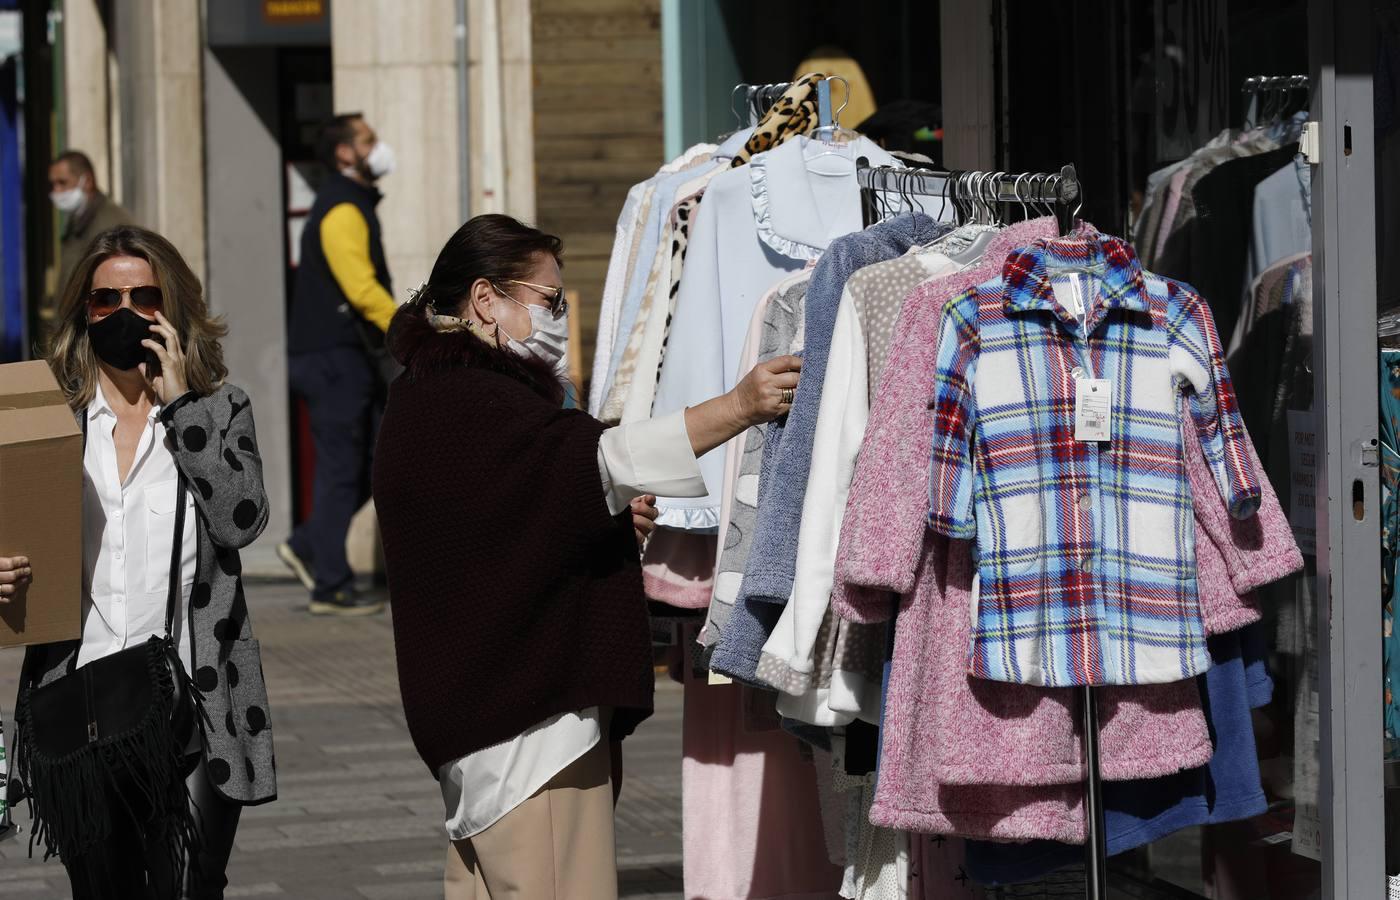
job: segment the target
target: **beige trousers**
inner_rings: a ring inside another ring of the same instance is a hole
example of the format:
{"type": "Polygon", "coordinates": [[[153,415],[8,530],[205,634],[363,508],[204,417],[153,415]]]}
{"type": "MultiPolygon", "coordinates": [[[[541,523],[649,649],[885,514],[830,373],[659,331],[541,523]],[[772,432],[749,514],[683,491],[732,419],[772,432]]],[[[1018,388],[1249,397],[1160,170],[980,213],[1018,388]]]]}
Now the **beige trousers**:
{"type": "Polygon", "coordinates": [[[603,739],[593,749],[561,772],[542,789],[489,828],[475,836],[448,844],[444,878],[445,900],[617,900],[617,882],[613,800],[609,743],[603,739]]]}

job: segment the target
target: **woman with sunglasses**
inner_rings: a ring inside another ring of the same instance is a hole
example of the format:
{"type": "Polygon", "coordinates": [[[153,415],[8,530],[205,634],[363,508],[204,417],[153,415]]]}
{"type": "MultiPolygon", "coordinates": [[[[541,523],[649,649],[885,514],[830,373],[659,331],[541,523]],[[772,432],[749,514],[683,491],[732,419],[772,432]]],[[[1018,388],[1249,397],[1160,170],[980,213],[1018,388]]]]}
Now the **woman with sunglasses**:
{"type": "MultiPolygon", "coordinates": [[[[208,312],[200,283],[170,242],[153,232],[128,225],[97,235],[62,295],[48,360],[84,432],[83,578],[82,631],[78,641],[29,647],[20,688],[46,685],[92,661],[164,634],[172,576],[179,579],[172,635],[179,659],[201,694],[207,720],[189,729],[183,769],[197,850],[186,862],[183,884],[173,884],[171,834],[178,832],[179,809],[152,811],[124,795],[107,799],[110,821],[95,824],[107,836],[79,858],[63,858],[76,900],[87,898],[220,898],[241,807],[276,798],[270,718],[259,653],[244,600],[238,551],[260,535],[268,516],[250,400],[242,390],[227,383],[220,342],[226,327],[208,312]],[[177,497],[186,497],[182,534],[175,535],[177,497]],[[143,842],[142,834],[163,834],[166,843],[143,842]],[[172,572],[177,539],[180,547],[179,571],[172,572]]],[[[13,594],[14,580],[44,577],[30,570],[22,547],[0,549],[0,601],[13,594]]]]}
{"type": "Polygon", "coordinates": [[[406,371],[393,383],[375,454],[374,492],[386,555],[398,669],[407,723],[417,750],[442,787],[449,844],[445,885],[448,899],[611,900],[617,896],[613,809],[619,742],[651,713],[654,671],[638,548],[656,519],[655,494],[684,497],[706,493],[696,458],[790,408],[801,362],[788,356],[759,365],[731,392],[670,417],[610,428],[579,410],[562,408],[568,312],[563,301],[560,240],[503,215],[483,215],[466,222],[442,249],[427,283],[393,320],[388,344],[406,371]]]}

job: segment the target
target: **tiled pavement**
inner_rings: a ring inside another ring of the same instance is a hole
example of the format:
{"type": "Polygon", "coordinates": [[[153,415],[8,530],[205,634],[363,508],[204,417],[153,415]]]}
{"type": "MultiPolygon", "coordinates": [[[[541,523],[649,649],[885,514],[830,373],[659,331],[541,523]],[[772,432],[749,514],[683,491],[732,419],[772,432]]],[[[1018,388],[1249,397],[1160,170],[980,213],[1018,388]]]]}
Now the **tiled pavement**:
{"type": "MultiPolygon", "coordinates": [[[[279,800],[244,812],[231,865],[228,897],[287,897],[302,900],[425,900],[442,897],[441,873],[446,844],[442,829],[442,804],[437,785],[418,759],[407,736],[399,700],[388,616],[357,620],[312,619],[303,612],[304,594],[288,582],[250,583],[248,592],[270,693],[279,768],[279,800]]],[[[658,681],[657,713],[627,744],[625,788],[617,815],[620,882],[623,897],[680,898],[680,688],[664,678],[658,681]]],[[[59,863],[27,859],[28,825],[21,809],[15,817],[23,833],[0,843],[0,898],[69,898],[66,879],[59,863]]],[[[10,718],[21,653],[0,653],[0,704],[10,718]]]]}

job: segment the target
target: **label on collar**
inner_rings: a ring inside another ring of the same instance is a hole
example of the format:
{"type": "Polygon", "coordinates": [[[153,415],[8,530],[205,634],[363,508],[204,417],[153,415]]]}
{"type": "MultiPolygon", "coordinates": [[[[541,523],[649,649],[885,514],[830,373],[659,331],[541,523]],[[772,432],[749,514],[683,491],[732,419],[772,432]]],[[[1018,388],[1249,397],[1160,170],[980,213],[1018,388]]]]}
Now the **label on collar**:
{"type": "Polygon", "coordinates": [[[1074,318],[1082,321],[1085,316],[1086,306],[1084,293],[1085,275],[1075,270],[1052,282],[1052,290],[1056,299],[1065,310],[1074,318]]]}
{"type": "Polygon", "coordinates": [[[1075,414],[1075,428],[1074,439],[1086,442],[1111,440],[1112,381],[1107,379],[1081,378],[1076,381],[1075,414]]]}

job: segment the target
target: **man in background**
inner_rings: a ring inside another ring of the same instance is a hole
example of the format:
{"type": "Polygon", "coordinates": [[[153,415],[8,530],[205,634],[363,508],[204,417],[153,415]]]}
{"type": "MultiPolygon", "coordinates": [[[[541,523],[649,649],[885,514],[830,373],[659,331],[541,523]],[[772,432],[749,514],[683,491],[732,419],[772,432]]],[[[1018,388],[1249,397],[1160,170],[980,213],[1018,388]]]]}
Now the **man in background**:
{"type": "Polygon", "coordinates": [[[311,592],[309,608],[311,614],[353,616],[379,614],[384,602],[356,591],[345,543],[352,518],[368,498],[371,453],[387,384],[385,336],[395,308],[376,207],[382,196],[375,183],[393,169],[393,154],[359,113],[338,115],[324,126],[318,144],[318,155],[331,172],[320,185],[302,235],[288,337],[290,378],[293,389],[307,403],[315,451],[315,471],[312,514],[278,550],[279,556],[311,592]]]}
{"type": "Polygon", "coordinates": [[[73,271],[95,236],[113,227],[133,223],[130,215],[98,189],[95,172],[90,158],[81,151],[69,150],[58,157],[49,167],[50,199],[59,212],[66,216],[60,247],[58,278],[54,295],[61,295],[73,271]]]}

